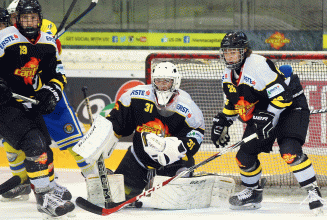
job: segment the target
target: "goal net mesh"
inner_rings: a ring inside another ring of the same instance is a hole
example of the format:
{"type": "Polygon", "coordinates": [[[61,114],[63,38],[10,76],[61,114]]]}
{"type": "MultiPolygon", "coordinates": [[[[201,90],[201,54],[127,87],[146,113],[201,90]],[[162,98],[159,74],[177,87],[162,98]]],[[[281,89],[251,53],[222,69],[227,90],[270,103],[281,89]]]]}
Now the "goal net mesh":
{"type": "MultiPolygon", "coordinates": [[[[211,143],[210,136],[212,124],[212,119],[218,112],[222,111],[225,102],[225,98],[221,84],[222,74],[225,68],[225,64],[220,61],[219,55],[215,54],[201,54],[153,53],[148,56],[146,60],[146,84],[151,83],[151,71],[158,62],[167,61],[174,63],[182,75],[182,79],[181,88],[189,93],[195,102],[203,112],[206,126],[204,141],[199,151],[195,157],[196,163],[200,162],[220,151],[211,143]]],[[[277,67],[287,64],[292,66],[293,72],[299,75],[309,104],[310,110],[325,108],[327,105],[327,54],[321,53],[296,53],[292,52],[274,53],[262,53],[254,52],[269,58],[275,63],[277,67]]],[[[318,184],[322,187],[327,187],[327,143],[326,114],[314,114],[310,116],[310,121],[309,128],[305,144],[303,146],[303,150],[311,160],[317,176],[318,184]]],[[[271,153],[261,153],[259,157],[263,170],[263,176],[267,178],[267,186],[298,186],[298,183],[287,164],[282,159],[276,142],[271,153]]],[[[227,153],[199,168],[194,172],[213,172],[234,178],[237,184],[241,183],[239,171],[235,158],[238,148],[231,152],[227,153]]],[[[230,143],[231,145],[241,140],[245,126],[239,120],[230,127],[229,132],[231,139],[230,143]]]]}

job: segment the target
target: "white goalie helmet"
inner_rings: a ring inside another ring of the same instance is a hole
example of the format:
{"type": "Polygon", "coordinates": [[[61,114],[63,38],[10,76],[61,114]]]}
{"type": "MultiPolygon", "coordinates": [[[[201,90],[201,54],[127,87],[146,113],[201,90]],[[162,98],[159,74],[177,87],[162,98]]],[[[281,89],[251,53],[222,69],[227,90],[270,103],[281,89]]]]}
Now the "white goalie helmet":
{"type": "Polygon", "coordinates": [[[151,77],[152,86],[153,86],[157,100],[157,104],[159,108],[165,107],[168,106],[176,94],[178,94],[178,90],[180,86],[181,82],[181,76],[177,69],[177,68],[173,63],[169,62],[163,62],[158,64],[157,64],[153,70],[151,77]]]}

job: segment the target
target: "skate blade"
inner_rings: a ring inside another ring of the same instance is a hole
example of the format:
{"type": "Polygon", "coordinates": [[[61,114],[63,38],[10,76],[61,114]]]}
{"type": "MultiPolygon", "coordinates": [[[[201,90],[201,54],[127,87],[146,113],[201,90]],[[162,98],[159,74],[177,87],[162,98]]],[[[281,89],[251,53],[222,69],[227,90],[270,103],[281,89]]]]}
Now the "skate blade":
{"type": "Polygon", "coordinates": [[[29,200],[29,195],[20,195],[20,196],[13,198],[7,198],[1,197],[0,201],[3,202],[14,202],[21,201],[25,201],[29,200]]]}
{"type": "Polygon", "coordinates": [[[324,215],[323,208],[324,207],[320,207],[312,210],[315,216],[323,216],[324,215]]]}
{"type": "Polygon", "coordinates": [[[262,207],[261,204],[262,203],[250,203],[252,204],[247,204],[242,206],[238,206],[230,205],[230,209],[235,210],[251,210],[260,209],[262,207]]]}

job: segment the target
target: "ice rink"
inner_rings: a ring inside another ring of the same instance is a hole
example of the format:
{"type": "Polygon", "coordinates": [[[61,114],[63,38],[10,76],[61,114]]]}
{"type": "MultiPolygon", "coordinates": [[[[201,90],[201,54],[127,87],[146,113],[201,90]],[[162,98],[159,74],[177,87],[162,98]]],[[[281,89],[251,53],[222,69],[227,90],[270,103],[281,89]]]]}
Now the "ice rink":
{"type": "MultiPolygon", "coordinates": [[[[327,219],[327,205],[324,209],[324,216],[316,216],[309,210],[307,202],[301,205],[299,204],[306,198],[306,193],[299,189],[289,189],[282,193],[275,194],[275,192],[268,190],[264,191],[264,200],[262,204],[262,208],[258,210],[244,210],[240,211],[230,210],[225,203],[221,207],[215,208],[208,208],[188,210],[160,210],[148,208],[147,200],[143,200],[144,204],[143,208],[125,208],[108,216],[101,216],[90,213],[76,206],[74,213],[76,217],[66,217],[65,219],[75,220],[86,219],[90,220],[97,219],[103,219],[126,220],[130,219],[137,220],[159,220],[164,219],[175,220],[173,219],[198,220],[234,220],[260,219],[258,220],[274,219],[274,220],[303,218],[308,219],[327,219]]],[[[45,219],[37,210],[35,198],[31,193],[29,201],[9,202],[0,202],[0,220],[45,219]]],[[[86,189],[83,177],[78,170],[61,170],[57,169],[56,172],[59,178],[57,181],[68,188],[73,195],[73,202],[79,196],[86,197],[86,189]]],[[[8,168],[0,168],[0,184],[12,176],[8,168]]],[[[326,191],[323,191],[323,199],[327,199],[326,191]]]]}

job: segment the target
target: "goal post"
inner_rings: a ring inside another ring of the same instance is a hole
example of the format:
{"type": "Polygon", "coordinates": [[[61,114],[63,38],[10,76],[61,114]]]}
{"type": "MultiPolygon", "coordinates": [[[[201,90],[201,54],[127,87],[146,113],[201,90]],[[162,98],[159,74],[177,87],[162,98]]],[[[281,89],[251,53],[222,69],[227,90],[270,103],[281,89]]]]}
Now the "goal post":
{"type": "MultiPolygon", "coordinates": [[[[152,53],[147,56],[145,67],[145,76],[147,85],[151,83],[151,73],[156,64],[163,61],[168,61],[174,63],[177,67],[182,76],[181,89],[187,91],[202,111],[204,115],[206,127],[204,141],[199,151],[195,156],[196,163],[200,162],[219,151],[211,142],[210,137],[212,122],[212,118],[220,111],[222,111],[225,100],[221,84],[222,74],[225,68],[225,64],[221,61],[218,54],[210,53],[195,53],[152,53]]],[[[327,52],[295,52],[291,51],[275,52],[262,52],[254,51],[254,53],[262,55],[270,59],[275,63],[277,67],[287,64],[291,65],[294,73],[298,74],[304,89],[305,94],[307,98],[310,110],[325,108],[327,105],[327,52]]],[[[319,186],[323,187],[327,187],[327,119],[326,114],[316,114],[310,116],[310,122],[306,141],[303,146],[303,150],[311,160],[315,169],[319,186]]],[[[270,154],[262,153],[258,156],[263,168],[263,174],[267,179],[267,186],[298,186],[298,183],[287,164],[282,160],[277,143],[275,143],[270,154]]],[[[198,168],[195,172],[214,172],[226,176],[233,177],[239,185],[240,179],[239,169],[235,160],[237,149],[232,152],[226,154],[202,167],[198,168]]],[[[230,127],[231,144],[238,142],[243,137],[244,125],[238,121],[230,127]]]]}

